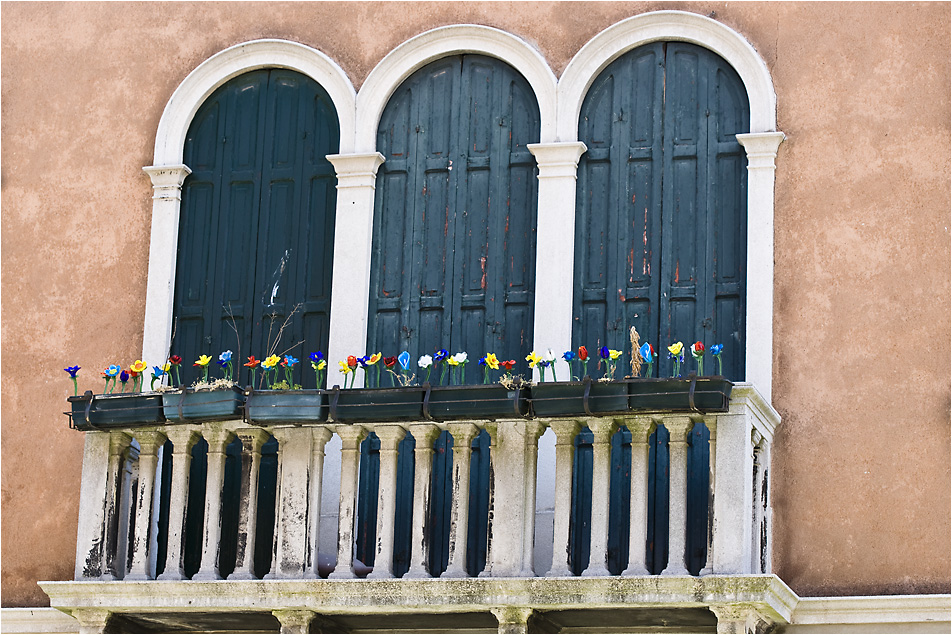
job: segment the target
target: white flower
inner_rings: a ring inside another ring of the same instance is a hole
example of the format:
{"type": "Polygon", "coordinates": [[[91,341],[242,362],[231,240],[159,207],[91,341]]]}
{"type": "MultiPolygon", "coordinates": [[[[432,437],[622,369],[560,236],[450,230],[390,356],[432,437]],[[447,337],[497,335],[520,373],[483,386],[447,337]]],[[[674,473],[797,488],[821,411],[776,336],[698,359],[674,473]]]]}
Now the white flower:
{"type": "Polygon", "coordinates": [[[460,352],[452,356],[452,359],[458,364],[463,364],[467,362],[468,356],[466,352],[460,352]]]}
{"type": "Polygon", "coordinates": [[[556,358],[555,355],[554,351],[550,348],[551,349],[548,349],[544,357],[543,356],[543,360],[551,362],[554,362],[556,358]]]}
{"type": "Polygon", "coordinates": [[[418,363],[419,368],[428,368],[433,364],[433,360],[431,356],[427,355],[424,355],[419,358],[418,363]]]}

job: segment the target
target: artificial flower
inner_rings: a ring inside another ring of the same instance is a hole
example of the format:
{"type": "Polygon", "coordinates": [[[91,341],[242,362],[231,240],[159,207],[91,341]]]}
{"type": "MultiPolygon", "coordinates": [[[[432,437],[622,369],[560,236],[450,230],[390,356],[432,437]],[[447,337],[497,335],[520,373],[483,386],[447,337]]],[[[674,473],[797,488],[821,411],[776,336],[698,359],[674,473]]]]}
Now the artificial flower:
{"type": "Polygon", "coordinates": [[[219,360],[227,363],[231,361],[233,354],[231,350],[226,350],[219,355],[219,360]]]}
{"type": "Polygon", "coordinates": [[[599,356],[603,359],[609,359],[610,357],[610,351],[608,347],[607,346],[603,346],[598,349],[599,356]]]}
{"type": "Polygon", "coordinates": [[[295,364],[299,363],[300,360],[290,355],[286,355],[284,358],[284,362],[289,369],[292,369],[295,364]]]}
{"type": "Polygon", "coordinates": [[[192,365],[202,367],[207,367],[211,361],[211,357],[204,354],[192,365]]]}
{"type": "Polygon", "coordinates": [[[680,377],[680,365],[684,362],[683,343],[679,341],[668,347],[668,358],[674,360],[673,367],[673,377],[680,377]]]}
{"type": "Polygon", "coordinates": [[[119,376],[119,380],[121,384],[121,392],[124,392],[126,384],[130,377],[129,373],[123,369],[119,376]]]}
{"type": "Polygon", "coordinates": [[[578,351],[578,355],[579,359],[583,361],[587,361],[588,357],[588,353],[587,349],[584,345],[579,347],[578,351]]]}
{"type": "Polygon", "coordinates": [[[115,364],[111,364],[105,371],[108,376],[112,378],[116,377],[122,371],[121,366],[115,364]]]}
{"type": "Polygon", "coordinates": [[[682,354],[683,346],[682,342],[679,341],[675,343],[668,347],[668,351],[674,356],[678,356],[682,354]]]}
{"type": "Polygon", "coordinates": [[[163,376],[168,372],[168,364],[166,367],[154,366],[152,368],[152,378],[150,384],[150,390],[154,390],[155,386],[155,382],[163,376]]]}
{"type": "Polygon", "coordinates": [[[136,360],[130,367],[131,371],[138,373],[145,371],[148,367],[146,363],[141,360],[136,360]]]}
{"type": "Polygon", "coordinates": [[[356,369],[356,368],[358,364],[358,358],[355,356],[351,355],[347,357],[347,361],[346,362],[348,366],[352,369],[356,369]]]}
{"type": "Polygon", "coordinates": [[[261,361],[256,359],[253,355],[248,357],[248,361],[243,365],[253,369],[257,367],[261,364],[261,361]]]}
{"type": "Polygon", "coordinates": [[[167,363],[173,367],[174,367],[176,378],[176,384],[181,387],[181,382],[179,372],[179,366],[182,362],[182,358],[177,355],[171,355],[167,363]]]}
{"type": "Polygon", "coordinates": [[[690,348],[692,356],[696,360],[698,368],[698,375],[703,377],[703,358],[705,349],[702,341],[698,341],[692,344],[690,348]]]}
{"type": "Polygon", "coordinates": [[[716,344],[711,347],[710,352],[715,358],[717,362],[718,366],[718,375],[723,375],[721,355],[723,351],[723,344],[716,344]]]}
{"type": "Polygon", "coordinates": [[[574,352],[570,351],[566,351],[562,356],[565,361],[569,363],[576,359],[576,355],[574,352]]]}
{"type": "Polygon", "coordinates": [[[401,367],[404,371],[408,371],[411,359],[408,351],[403,351],[398,355],[397,359],[401,367]]]}
{"type": "Polygon", "coordinates": [[[488,367],[494,370],[499,370],[499,361],[494,353],[488,353],[485,357],[485,362],[488,367]]]}
{"type": "Polygon", "coordinates": [[[456,367],[456,378],[458,384],[465,384],[465,365],[468,360],[468,354],[464,352],[460,352],[450,357],[447,361],[449,365],[456,367]]]}
{"type": "Polygon", "coordinates": [[[310,359],[312,363],[317,363],[324,360],[324,354],[320,351],[313,352],[309,355],[309,359],[310,359]]]}
{"type": "Polygon", "coordinates": [[[423,382],[428,382],[434,361],[432,357],[428,355],[424,355],[419,358],[418,363],[418,367],[427,369],[427,375],[423,382]]]}
{"type": "Polygon", "coordinates": [[[529,362],[529,368],[535,368],[539,363],[543,359],[535,352],[537,351],[533,351],[528,354],[525,359],[529,362]]]}
{"type": "Polygon", "coordinates": [[[371,365],[375,364],[382,359],[382,353],[378,352],[379,353],[372,354],[369,358],[368,364],[369,363],[371,365]]]}
{"type": "Polygon", "coordinates": [[[502,366],[505,370],[510,371],[513,369],[516,364],[516,360],[509,360],[507,361],[500,361],[500,366],[502,366]]]}
{"type": "Polygon", "coordinates": [[[445,349],[439,349],[434,356],[434,362],[439,362],[447,359],[449,355],[448,351],[445,349]]]}
{"type": "Polygon", "coordinates": [[[639,351],[642,358],[647,364],[646,377],[651,377],[652,373],[652,367],[655,356],[655,352],[651,344],[646,341],[641,347],[639,351]]]}
{"type": "Polygon", "coordinates": [[[611,360],[615,360],[619,358],[622,354],[623,352],[619,350],[609,349],[609,356],[611,360]]]}
{"type": "Polygon", "coordinates": [[[78,396],[78,384],[76,376],[81,367],[77,365],[78,366],[70,366],[64,369],[63,370],[69,374],[71,379],[74,386],[74,396],[78,396]]]}
{"type": "Polygon", "coordinates": [[[385,357],[383,359],[384,366],[389,369],[396,365],[398,361],[397,357],[391,356],[385,357]]]}
{"type": "Polygon", "coordinates": [[[343,361],[339,361],[339,367],[340,372],[346,376],[349,373],[353,370],[348,364],[347,362],[343,361]]]}

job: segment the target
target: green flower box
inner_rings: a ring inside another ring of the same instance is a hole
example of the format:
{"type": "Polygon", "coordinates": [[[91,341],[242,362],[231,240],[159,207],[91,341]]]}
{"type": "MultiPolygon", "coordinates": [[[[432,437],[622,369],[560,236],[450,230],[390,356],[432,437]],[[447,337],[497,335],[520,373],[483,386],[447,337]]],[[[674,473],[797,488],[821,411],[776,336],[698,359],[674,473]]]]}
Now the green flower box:
{"type": "Polygon", "coordinates": [[[631,411],[702,412],[726,412],[729,407],[729,400],[733,383],[721,376],[708,376],[698,377],[692,373],[686,378],[649,378],[629,380],[629,393],[630,407],[631,411]]]}
{"type": "Polygon", "coordinates": [[[165,422],[162,405],[162,398],[160,394],[146,394],[140,393],[109,395],[95,395],[89,390],[83,396],[67,397],[72,409],[69,414],[72,427],[79,430],[91,430],[117,428],[138,425],[152,425],[165,422]]]}
{"type": "Polygon", "coordinates": [[[629,412],[629,380],[621,380],[605,382],[594,381],[587,375],[582,381],[560,382],[544,382],[533,385],[530,390],[533,414],[537,417],[600,415],[629,412]]]}
{"type": "Polygon", "coordinates": [[[165,418],[171,422],[198,421],[211,421],[235,419],[240,419],[242,415],[242,408],[244,401],[244,394],[241,388],[236,385],[228,389],[206,390],[196,390],[192,388],[188,388],[175,392],[168,392],[162,393],[162,401],[165,418]]]}
{"type": "Polygon", "coordinates": [[[329,416],[335,422],[420,421],[424,419],[423,412],[424,388],[420,386],[388,388],[341,389],[335,385],[329,392],[329,416]]]}
{"type": "Polygon", "coordinates": [[[499,384],[452,386],[432,386],[424,384],[425,392],[423,406],[423,414],[426,419],[440,421],[466,419],[481,419],[490,420],[499,419],[526,418],[529,413],[529,390],[525,388],[519,389],[509,389],[499,384]]]}
{"type": "Polygon", "coordinates": [[[290,423],[318,422],[328,420],[328,401],[326,391],[314,389],[304,390],[259,390],[246,389],[245,420],[254,423],[262,422],[273,423],[277,422],[290,423]]]}

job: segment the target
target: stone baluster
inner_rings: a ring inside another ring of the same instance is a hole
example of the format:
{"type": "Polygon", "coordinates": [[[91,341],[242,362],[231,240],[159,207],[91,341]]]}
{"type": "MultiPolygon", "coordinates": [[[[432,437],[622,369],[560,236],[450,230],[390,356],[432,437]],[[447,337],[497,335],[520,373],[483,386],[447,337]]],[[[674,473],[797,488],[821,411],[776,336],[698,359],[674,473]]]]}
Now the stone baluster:
{"type": "Polygon", "coordinates": [[[622,576],[642,576],[650,574],[646,566],[646,553],[648,506],[649,450],[648,439],[656,427],[656,422],[648,417],[639,417],[625,421],[632,437],[631,445],[630,520],[629,562],[622,576]]]}
{"type": "Polygon", "coordinates": [[[366,577],[376,579],[393,578],[393,556],[397,482],[397,464],[399,444],[406,435],[406,427],[398,424],[378,424],[374,430],[381,443],[379,454],[380,458],[376,532],[376,549],[373,571],[366,577]]]}
{"type": "Polygon", "coordinates": [[[488,449],[490,454],[490,464],[488,490],[488,517],[486,559],[486,563],[483,570],[478,573],[476,577],[492,577],[494,564],[493,550],[494,544],[498,545],[499,541],[494,539],[494,535],[498,538],[498,532],[503,531],[504,523],[494,522],[497,503],[495,485],[498,454],[499,424],[495,422],[485,422],[483,429],[489,434],[490,441],[488,449]]]}
{"type": "Polygon", "coordinates": [[[312,438],[311,443],[310,482],[307,520],[308,524],[307,535],[308,550],[307,561],[307,569],[304,574],[304,578],[319,578],[319,560],[320,526],[322,502],[323,476],[326,443],[330,440],[332,434],[331,430],[323,426],[316,426],[311,429],[312,438]]]}
{"type": "Polygon", "coordinates": [[[308,427],[280,427],[271,430],[278,443],[278,472],[274,543],[272,552],[274,560],[270,571],[264,579],[304,577],[308,549],[309,485],[312,432],[308,427]]]}
{"type": "Polygon", "coordinates": [[[609,488],[611,468],[611,439],[618,426],[613,419],[591,419],[586,422],[593,435],[593,467],[590,553],[589,564],[582,573],[583,576],[605,576],[610,575],[607,565],[608,554],[609,508],[609,488]]]}
{"type": "Polygon", "coordinates": [[[547,426],[537,421],[531,420],[525,422],[525,452],[526,458],[524,484],[525,488],[523,544],[522,569],[520,573],[520,577],[535,577],[535,573],[533,560],[534,552],[536,497],[538,457],[538,441],[547,426]]]}
{"type": "Polygon", "coordinates": [[[553,553],[551,567],[545,576],[550,577],[572,576],[570,556],[570,533],[572,494],[572,477],[575,451],[574,442],[581,428],[581,424],[573,420],[556,420],[549,424],[556,437],[556,464],[554,510],[553,553]]]}
{"type": "Polygon", "coordinates": [[[770,484],[771,464],[772,453],[771,452],[771,441],[765,438],[762,443],[762,454],[764,466],[763,491],[763,499],[761,502],[764,516],[765,530],[765,534],[762,538],[764,542],[764,559],[762,562],[762,573],[772,573],[771,547],[772,529],[772,503],[771,499],[772,495],[770,484]]]}
{"type": "Polygon", "coordinates": [[[761,525],[764,520],[761,485],[763,478],[764,470],[762,448],[763,436],[755,428],[751,434],[753,463],[754,467],[752,489],[752,542],[750,568],[750,573],[762,573],[760,565],[761,543],[761,525]]]}
{"type": "Polygon", "coordinates": [[[669,496],[668,563],[661,575],[690,575],[685,565],[686,547],[687,487],[687,437],[694,425],[688,416],[665,417],[664,424],[669,433],[669,496]]]}
{"type": "Polygon", "coordinates": [[[153,573],[150,569],[149,551],[150,537],[150,527],[153,515],[154,488],[159,450],[166,441],[165,435],[158,431],[141,431],[135,434],[140,446],[139,463],[139,478],[135,514],[135,532],[133,546],[133,557],[129,574],[124,579],[129,580],[152,580],[153,573]]]}
{"type": "Polygon", "coordinates": [[[717,419],[714,417],[705,418],[705,424],[709,431],[709,497],[707,525],[707,555],[705,565],[699,573],[699,575],[709,575],[713,573],[714,551],[713,546],[714,524],[714,502],[716,467],[715,459],[716,457],[716,445],[717,419]]]}
{"type": "Polygon", "coordinates": [[[203,435],[208,445],[206,485],[202,551],[200,569],[191,579],[196,580],[221,580],[218,564],[218,555],[221,536],[221,494],[223,485],[226,459],[226,448],[234,437],[234,433],[220,424],[205,424],[203,435]]]}
{"type": "Polygon", "coordinates": [[[356,515],[357,491],[359,471],[360,444],[367,432],[363,426],[348,424],[339,424],[335,429],[342,441],[341,454],[341,471],[338,534],[338,551],[336,568],[328,577],[335,579],[356,577],[353,566],[354,538],[356,515]]]}
{"type": "Polygon", "coordinates": [[[124,578],[128,571],[130,542],[133,535],[134,529],[133,506],[138,485],[139,463],[139,445],[137,441],[132,441],[120,457],[120,470],[118,480],[118,501],[117,505],[119,518],[117,532],[117,546],[114,560],[115,566],[114,570],[118,578],[124,578]]]}
{"type": "Polygon", "coordinates": [[[185,580],[184,567],[184,537],[189,485],[189,477],[193,447],[200,437],[199,428],[192,426],[175,426],[168,429],[166,435],[173,445],[171,490],[169,510],[168,537],[164,572],[156,579],[163,580],[185,580]]]}
{"type": "Polygon", "coordinates": [[[239,512],[235,570],[228,576],[228,580],[249,580],[257,578],[254,571],[254,562],[258,501],[258,480],[261,458],[261,449],[271,436],[265,430],[258,428],[245,428],[237,431],[237,435],[242,444],[241,461],[241,478],[239,498],[239,512]]]}
{"type": "Polygon", "coordinates": [[[89,431],[85,433],[79,506],[79,514],[74,575],[74,579],[78,580],[99,578],[105,572],[106,556],[104,552],[106,527],[105,516],[104,495],[108,487],[111,438],[109,433],[89,431]]]}
{"type": "Polygon", "coordinates": [[[104,520],[105,524],[104,545],[105,565],[101,578],[103,580],[115,580],[119,574],[125,573],[119,569],[124,568],[124,562],[118,564],[117,556],[120,540],[128,540],[127,536],[119,537],[119,524],[121,499],[119,495],[121,460],[132,439],[125,433],[117,431],[109,433],[109,455],[104,496],[104,520]]]}
{"type": "Polygon", "coordinates": [[[403,578],[430,578],[427,561],[429,548],[426,520],[429,516],[432,474],[432,465],[434,452],[433,445],[441,430],[438,425],[426,423],[412,423],[409,429],[416,442],[415,453],[414,486],[411,537],[411,558],[409,570],[403,578]]]}
{"type": "Polygon", "coordinates": [[[466,562],[468,525],[470,472],[471,446],[473,440],[478,432],[478,428],[473,423],[450,423],[447,427],[454,440],[452,479],[452,506],[450,526],[448,567],[440,577],[451,578],[467,577],[466,562]]]}

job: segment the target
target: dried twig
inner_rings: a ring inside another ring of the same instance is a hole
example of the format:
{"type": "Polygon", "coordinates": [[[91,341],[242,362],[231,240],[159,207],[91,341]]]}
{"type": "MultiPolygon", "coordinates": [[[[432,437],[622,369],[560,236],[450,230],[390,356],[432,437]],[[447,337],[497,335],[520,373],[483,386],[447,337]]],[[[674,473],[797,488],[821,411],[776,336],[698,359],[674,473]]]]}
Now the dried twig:
{"type": "Polygon", "coordinates": [[[640,353],[640,338],[636,329],[633,325],[630,329],[631,353],[631,361],[632,377],[639,377],[642,364],[644,360],[640,353]]]}

